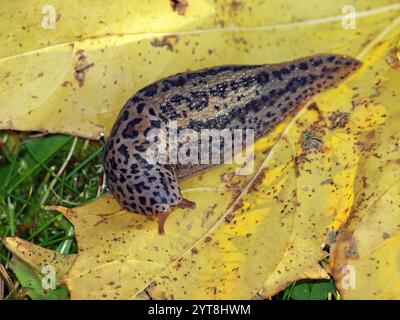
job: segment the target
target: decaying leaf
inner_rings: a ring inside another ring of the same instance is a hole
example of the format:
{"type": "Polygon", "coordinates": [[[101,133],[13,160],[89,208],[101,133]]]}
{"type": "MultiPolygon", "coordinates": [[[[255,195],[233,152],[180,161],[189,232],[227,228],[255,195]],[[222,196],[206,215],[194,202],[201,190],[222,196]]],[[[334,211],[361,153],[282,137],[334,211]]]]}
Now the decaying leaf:
{"type": "Polygon", "coordinates": [[[62,255],[54,251],[39,247],[30,242],[17,238],[9,238],[3,240],[4,245],[14,254],[9,265],[17,277],[24,291],[24,294],[35,300],[40,299],[68,299],[68,292],[64,285],[60,284],[60,279],[68,272],[77,255],[62,255]],[[51,278],[54,274],[54,283],[51,278]]]}
{"type": "Polygon", "coordinates": [[[335,52],[355,56],[383,30],[389,21],[398,15],[398,0],[306,1],[242,1],[222,0],[215,3],[206,0],[192,1],[142,1],[122,0],[97,5],[94,12],[93,3],[57,0],[51,1],[51,7],[45,7],[39,0],[27,0],[23,4],[10,0],[2,2],[0,21],[2,27],[0,55],[0,129],[10,129],[68,133],[92,138],[96,138],[102,133],[108,134],[120,109],[133,93],[148,84],[168,75],[187,70],[225,64],[253,64],[282,62],[322,52],[335,52]],[[356,8],[357,29],[343,29],[342,6],[350,4],[356,8]],[[41,25],[50,19],[53,9],[57,18],[52,29],[41,25]]]}
{"type": "Polygon", "coordinates": [[[331,265],[338,289],[344,299],[400,299],[399,261],[400,257],[400,194],[399,190],[400,168],[400,137],[398,126],[400,119],[400,74],[399,69],[380,63],[399,38],[398,27],[400,22],[397,18],[397,30],[388,37],[389,41],[377,47],[371,56],[371,66],[365,78],[376,84],[366,89],[363,96],[373,99],[364,107],[377,113],[367,119],[370,123],[370,130],[359,136],[356,145],[359,156],[357,163],[357,175],[354,182],[354,199],[352,207],[351,219],[339,236],[334,248],[331,261],[331,265]],[[380,112],[380,119],[376,117],[380,112]]]}

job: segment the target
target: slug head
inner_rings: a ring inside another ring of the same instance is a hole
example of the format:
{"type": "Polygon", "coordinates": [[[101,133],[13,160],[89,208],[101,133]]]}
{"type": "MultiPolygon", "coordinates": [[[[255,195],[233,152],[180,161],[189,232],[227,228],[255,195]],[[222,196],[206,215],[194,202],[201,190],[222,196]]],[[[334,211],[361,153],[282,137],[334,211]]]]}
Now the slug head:
{"type": "Polygon", "coordinates": [[[194,208],[196,204],[183,198],[173,169],[170,165],[150,164],[142,162],[135,162],[130,165],[130,171],[126,171],[125,166],[120,169],[118,161],[113,161],[114,157],[106,157],[105,162],[105,168],[107,185],[110,191],[125,210],[145,215],[149,217],[156,215],[160,216],[159,223],[159,232],[161,235],[164,231],[163,227],[166,218],[172,209],[176,207],[189,208],[194,208]]]}

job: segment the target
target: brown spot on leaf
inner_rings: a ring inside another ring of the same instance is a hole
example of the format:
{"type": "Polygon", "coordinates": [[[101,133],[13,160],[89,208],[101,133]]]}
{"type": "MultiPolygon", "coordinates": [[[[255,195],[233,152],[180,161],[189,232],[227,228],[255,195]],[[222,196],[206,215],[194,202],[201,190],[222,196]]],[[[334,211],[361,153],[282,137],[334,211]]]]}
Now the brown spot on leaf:
{"type": "Polygon", "coordinates": [[[67,87],[68,86],[73,84],[69,81],[64,81],[62,85],[63,87],[67,87]]]}
{"type": "Polygon", "coordinates": [[[203,227],[208,221],[210,217],[214,214],[214,210],[208,210],[203,217],[202,223],[201,226],[203,227]]]}
{"type": "Polygon", "coordinates": [[[89,62],[88,58],[85,54],[84,50],[78,50],[76,54],[77,54],[77,60],[74,67],[75,71],[74,76],[75,78],[78,82],[80,87],[84,85],[85,77],[86,77],[86,73],[88,69],[94,66],[94,63],[89,62]]]}
{"type": "Polygon", "coordinates": [[[369,187],[368,183],[367,182],[368,177],[364,176],[361,177],[361,178],[363,182],[363,188],[365,189],[369,187]]]}
{"type": "Polygon", "coordinates": [[[307,110],[313,111],[311,110],[313,110],[317,112],[318,113],[320,113],[321,112],[317,104],[314,102],[315,103],[311,103],[307,108],[307,110]]]}
{"type": "Polygon", "coordinates": [[[298,177],[300,176],[301,168],[302,168],[302,164],[306,162],[310,162],[307,158],[306,154],[302,153],[303,154],[297,155],[293,158],[294,164],[295,176],[298,177]]]}
{"type": "Polygon", "coordinates": [[[383,239],[387,239],[391,237],[390,236],[387,232],[383,232],[383,239]]]}
{"type": "Polygon", "coordinates": [[[400,68],[400,57],[399,59],[400,53],[400,49],[396,48],[392,48],[386,58],[386,62],[388,63],[390,67],[395,68],[400,68]]]}
{"type": "Polygon", "coordinates": [[[230,224],[233,219],[233,215],[232,214],[228,214],[224,219],[226,224],[230,224]]]}
{"type": "Polygon", "coordinates": [[[355,94],[352,98],[351,102],[352,104],[352,110],[353,110],[357,107],[361,106],[368,107],[368,105],[373,104],[373,102],[371,98],[364,97],[358,94],[355,94]]]}
{"type": "Polygon", "coordinates": [[[243,207],[243,199],[241,198],[240,200],[235,203],[232,209],[232,212],[236,212],[237,211],[243,207]]]}
{"type": "Polygon", "coordinates": [[[155,47],[163,47],[165,46],[168,50],[173,51],[174,45],[176,45],[178,43],[179,39],[179,37],[175,35],[167,35],[169,36],[164,36],[161,40],[159,39],[153,39],[155,40],[151,41],[151,45],[155,47]]]}
{"type": "Polygon", "coordinates": [[[170,3],[173,11],[178,13],[180,15],[184,15],[187,9],[188,5],[188,0],[170,0],[170,3]]]}
{"type": "Polygon", "coordinates": [[[355,238],[353,237],[351,237],[350,241],[349,239],[349,244],[348,249],[346,253],[347,257],[354,259],[358,259],[359,258],[358,251],[357,243],[355,238]]]}
{"type": "Polygon", "coordinates": [[[375,130],[372,130],[366,133],[360,134],[359,139],[355,144],[359,149],[360,147],[360,151],[373,154],[373,152],[377,146],[376,139],[376,134],[375,130]]]}
{"type": "Polygon", "coordinates": [[[239,1],[233,0],[230,4],[231,9],[234,11],[236,11],[242,8],[243,4],[243,3],[239,1]]]}
{"type": "Polygon", "coordinates": [[[332,185],[334,184],[334,180],[331,178],[321,181],[320,185],[325,185],[329,184],[332,185]]]}
{"type": "Polygon", "coordinates": [[[266,173],[266,168],[263,168],[251,183],[248,190],[249,192],[256,191],[257,186],[264,180],[266,173]]]}
{"type": "Polygon", "coordinates": [[[346,125],[348,121],[350,114],[346,112],[334,112],[329,118],[329,119],[331,122],[330,130],[331,129],[340,128],[344,128],[346,125]]]}
{"type": "Polygon", "coordinates": [[[322,125],[325,125],[325,120],[322,112],[316,103],[314,102],[315,103],[311,103],[307,108],[307,110],[311,111],[315,111],[317,113],[318,117],[314,124],[312,125],[313,127],[320,126],[322,122],[322,125]]]}

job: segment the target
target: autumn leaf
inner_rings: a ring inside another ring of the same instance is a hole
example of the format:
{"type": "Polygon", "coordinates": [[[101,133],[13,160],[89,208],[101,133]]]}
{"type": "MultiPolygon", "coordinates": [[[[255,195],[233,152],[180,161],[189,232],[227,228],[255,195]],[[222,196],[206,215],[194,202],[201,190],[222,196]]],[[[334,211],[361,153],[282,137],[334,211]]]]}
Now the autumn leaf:
{"type": "Polygon", "coordinates": [[[0,37],[0,80],[0,129],[26,130],[67,133],[96,139],[102,133],[108,133],[120,109],[131,95],[146,85],[168,75],[183,71],[224,64],[255,64],[287,61],[321,52],[335,52],[356,56],[383,30],[389,21],[398,15],[398,0],[383,0],[323,1],[311,0],[299,2],[291,1],[220,1],[214,4],[204,0],[190,1],[183,15],[173,9],[169,1],[154,2],[123,0],[93,5],[91,1],[77,4],[73,1],[53,0],[51,8],[43,8],[43,2],[36,0],[27,0],[23,4],[9,0],[2,4],[0,19],[2,30],[0,37]],[[342,29],[342,6],[351,3],[358,11],[358,29],[342,29]],[[56,16],[55,29],[42,28],[41,22],[47,22],[53,12],[56,16]]]}
{"type": "MultiPolygon", "coordinates": [[[[387,192],[384,175],[376,172],[375,159],[388,175],[395,167],[394,154],[384,153],[396,147],[399,71],[393,67],[393,49],[399,37],[399,5],[394,1],[363,1],[350,2],[357,10],[357,29],[343,30],[340,4],[336,1],[309,1],[301,2],[271,1],[267,3],[227,1],[215,4],[204,1],[188,2],[188,7],[178,10],[166,2],[159,6],[142,2],[120,1],[118,17],[110,4],[100,6],[96,16],[84,14],[94,9],[88,3],[82,6],[79,16],[69,5],[55,1],[60,15],[51,39],[47,29],[31,36],[32,8],[20,10],[14,18],[26,26],[13,35],[23,44],[18,48],[9,44],[0,51],[0,78],[5,78],[0,98],[1,128],[69,133],[94,138],[101,133],[108,133],[121,106],[138,89],[164,76],[185,70],[230,63],[249,64],[281,62],[320,52],[338,52],[356,57],[364,62],[363,68],[339,86],[320,95],[303,108],[293,119],[289,119],[255,144],[255,172],[250,176],[235,176],[235,165],[223,165],[181,182],[184,196],[198,204],[195,210],[175,210],[167,220],[165,236],[158,236],[155,223],[142,216],[124,212],[110,195],[78,208],[50,207],[63,213],[74,225],[79,252],[63,280],[67,285],[72,299],[231,299],[268,298],[299,279],[328,279],[330,274],[319,263],[329,255],[323,249],[329,238],[352,217],[350,224],[364,232],[356,241],[365,241],[367,250],[379,246],[380,237],[367,237],[370,225],[380,224],[365,210],[377,200],[396,195],[387,192]],[[371,216],[368,224],[356,224],[357,217],[371,216]],[[368,185],[370,198],[366,195],[364,182],[368,185]],[[49,40],[40,42],[35,37],[49,40]],[[82,17],[86,17],[83,29],[82,17]]],[[[333,256],[337,262],[336,270],[347,262],[341,244],[344,238],[339,237],[333,256]]],[[[391,208],[381,214],[390,214],[396,202],[374,203],[391,208]]],[[[41,8],[38,2],[32,1],[33,11],[39,14],[41,8]]],[[[396,230],[382,227],[389,236],[396,230]]],[[[334,271],[337,286],[341,277],[334,271]]],[[[373,285],[386,286],[383,281],[373,285]]]]}
{"type": "MultiPolygon", "coordinates": [[[[398,126],[400,119],[399,105],[400,101],[400,73],[398,68],[394,68],[391,62],[387,65],[378,62],[384,60],[387,53],[391,54],[392,49],[400,49],[400,44],[391,46],[393,42],[389,41],[377,47],[371,60],[371,66],[364,78],[370,79],[373,86],[366,88],[364,96],[370,99],[364,108],[380,111],[381,119],[370,119],[370,130],[360,135],[355,147],[359,157],[357,161],[357,175],[354,182],[354,198],[350,221],[340,233],[332,254],[331,265],[338,289],[344,299],[400,299],[399,263],[400,215],[400,194],[399,190],[400,168],[400,137],[398,126]]],[[[399,39],[398,31],[391,39],[399,39]]]]}
{"type": "Polygon", "coordinates": [[[76,257],[74,254],[68,255],[62,255],[54,251],[42,248],[22,239],[9,237],[3,241],[4,245],[13,253],[9,266],[15,274],[24,290],[24,294],[35,300],[59,300],[68,298],[68,291],[65,286],[60,283],[60,279],[67,273],[76,257]],[[43,280],[46,275],[52,276],[54,270],[54,288],[43,287],[43,280]]]}

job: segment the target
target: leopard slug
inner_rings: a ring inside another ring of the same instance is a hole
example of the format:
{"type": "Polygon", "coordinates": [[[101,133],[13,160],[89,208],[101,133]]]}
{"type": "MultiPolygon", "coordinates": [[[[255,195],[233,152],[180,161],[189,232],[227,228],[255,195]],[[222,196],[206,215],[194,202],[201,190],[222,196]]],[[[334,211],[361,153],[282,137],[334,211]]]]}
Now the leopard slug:
{"type": "Polygon", "coordinates": [[[203,169],[205,165],[181,165],[151,164],[146,161],[144,154],[149,146],[146,135],[152,128],[164,129],[169,121],[176,121],[179,129],[253,129],[255,139],[266,134],[287,117],[294,114],[296,110],[314,95],[337,84],[355,71],[362,64],[358,60],[343,55],[329,54],[320,54],[284,63],[259,65],[232,65],[213,67],[196,71],[181,73],[164,78],[143,88],[129,99],[120,112],[105,146],[104,159],[104,168],[107,188],[125,210],[145,215],[151,218],[154,214],[159,216],[158,228],[160,233],[164,233],[164,223],[167,216],[174,207],[195,208],[194,203],[182,197],[178,181],[187,177],[203,169]]]}

